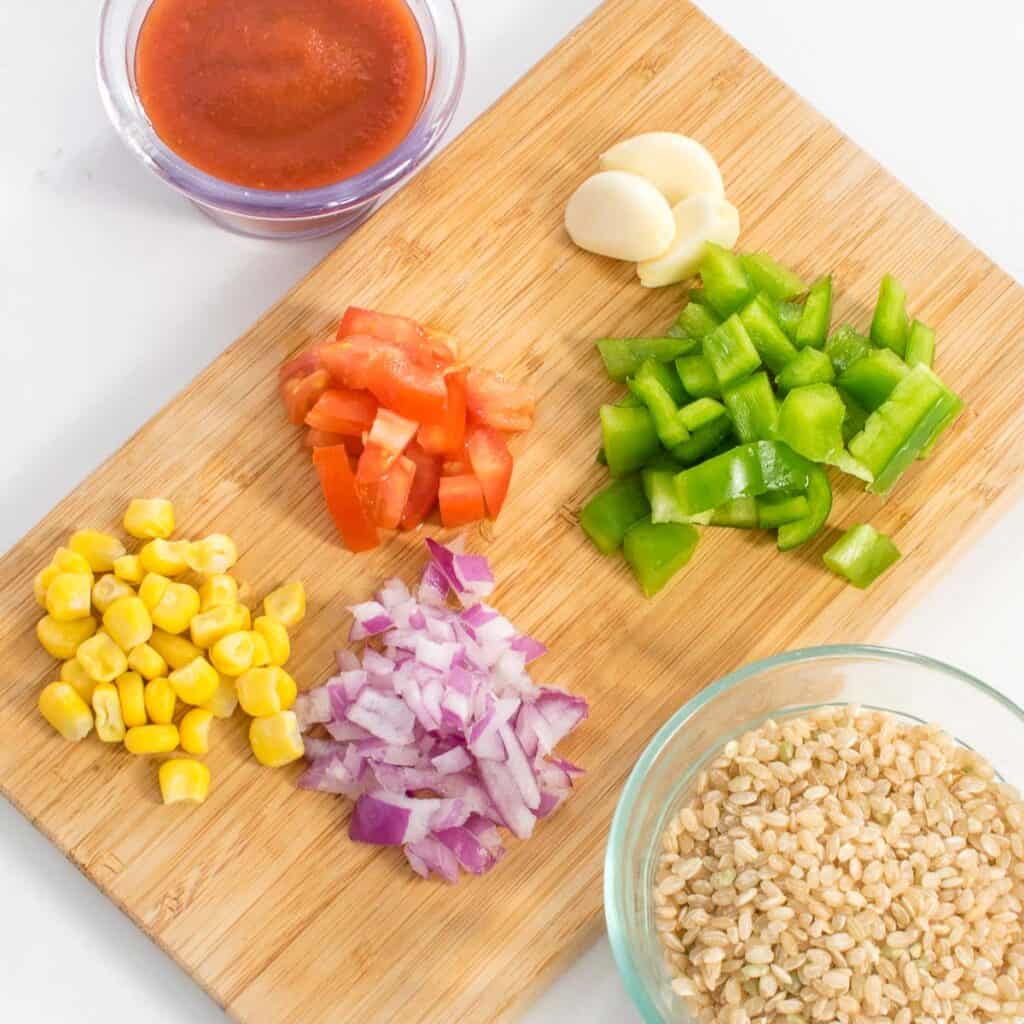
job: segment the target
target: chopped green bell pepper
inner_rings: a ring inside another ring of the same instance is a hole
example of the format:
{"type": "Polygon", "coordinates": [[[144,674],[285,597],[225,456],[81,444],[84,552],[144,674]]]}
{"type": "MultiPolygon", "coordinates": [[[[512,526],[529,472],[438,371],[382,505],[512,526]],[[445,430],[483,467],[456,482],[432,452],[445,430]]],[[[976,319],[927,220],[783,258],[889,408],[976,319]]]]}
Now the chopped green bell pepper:
{"type": "Polygon", "coordinates": [[[636,375],[629,380],[630,391],[641,400],[650,412],[658,438],[665,447],[669,448],[684,441],[689,437],[689,433],[679,416],[678,406],[662,382],[659,370],[661,364],[649,359],[642,364],[636,375]]]}
{"type": "Polygon", "coordinates": [[[809,513],[801,519],[783,525],[779,528],[777,536],[777,545],[780,551],[790,550],[813,538],[825,524],[832,507],[832,489],[826,472],[818,466],[811,464],[808,485],[805,492],[809,507],[809,513]]]}
{"type": "Polygon", "coordinates": [[[848,529],[824,555],[824,563],[831,571],[847,580],[858,588],[865,589],[901,558],[900,552],[891,539],[868,524],[859,524],[848,529]]]}
{"type": "MultiPolygon", "coordinates": [[[[613,404],[619,407],[630,407],[632,408],[643,407],[643,402],[631,392],[626,393],[613,404]]],[[[599,448],[596,457],[596,463],[603,465],[607,465],[607,460],[603,446],[599,448]]]]}
{"type": "Polygon", "coordinates": [[[619,548],[629,528],[649,514],[650,508],[641,480],[635,476],[614,481],[591,498],[582,508],[579,519],[582,528],[602,553],[610,554],[619,548]]]}
{"type": "Polygon", "coordinates": [[[866,410],[872,412],[884,403],[895,387],[909,373],[909,367],[890,349],[875,349],[851,365],[839,376],[838,385],[866,410]]]}
{"type": "Polygon", "coordinates": [[[930,367],[933,365],[935,345],[935,331],[920,321],[915,319],[911,325],[907,342],[905,357],[906,364],[911,367],[920,364],[930,367]]]}
{"type": "Polygon", "coordinates": [[[738,315],[734,314],[702,340],[703,354],[711,365],[720,387],[724,388],[750,374],[761,365],[761,359],[738,315]]]}
{"type": "Polygon", "coordinates": [[[650,506],[650,515],[653,523],[673,522],[706,525],[711,519],[712,514],[710,511],[694,515],[685,514],[679,502],[674,480],[678,467],[677,463],[673,468],[661,468],[647,467],[641,473],[644,491],[650,506]]]}
{"type": "Polygon", "coordinates": [[[753,497],[740,497],[728,502],[712,511],[709,526],[743,529],[758,529],[758,499],[753,497]]]}
{"type": "Polygon", "coordinates": [[[886,274],[881,281],[879,295],[874,312],[870,331],[871,339],[877,346],[889,348],[902,358],[905,354],[909,326],[906,311],[906,292],[897,280],[890,274],[886,274]]]}
{"type": "Polygon", "coordinates": [[[764,293],[775,301],[789,300],[807,291],[807,286],[799,276],[764,253],[741,254],[741,262],[755,291],[764,293]]]}
{"type": "Polygon", "coordinates": [[[679,356],[699,350],[699,343],[690,337],[659,337],[657,338],[607,338],[597,341],[597,346],[611,380],[622,382],[635,373],[646,359],[652,358],[660,362],[670,362],[679,356]]]}
{"type": "Polygon", "coordinates": [[[740,259],[736,254],[716,244],[708,242],[700,266],[700,275],[702,279],[704,294],[716,312],[723,317],[728,317],[746,303],[752,297],[754,290],[740,259]]]}
{"type": "Polygon", "coordinates": [[[613,477],[623,477],[643,467],[648,460],[661,449],[653,418],[647,408],[641,406],[636,408],[611,405],[603,405],[600,410],[603,447],[609,470],[613,477]]]}
{"type": "Polygon", "coordinates": [[[828,334],[831,319],[832,299],[832,276],[826,276],[817,280],[810,289],[804,307],[802,316],[797,328],[795,343],[799,347],[822,347],[828,334]]]}
{"type": "Polygon", "coordinates": [[[685,466],[693,465],[715,452],[732,437],[732,425],[728,415],[723,415],[702,426],[695,429],[688,440],[673,448],[671,454],[674,459],[685,466]]]}
{"type": "Polygon", "coordinates": [[[842,324],[825,343],[824,351],[828,356],[834,368],[835,374],[840,375],[846,371],[851,365],[867,355],[873,350],[870,339],[860,334],[850,324],[842,324]]]}
{"type": "Polygon", "coordinates": [[[756,499],[758,526],[763,529],[776,529],[782,526],[805,518],[810,512],[810,505],[807,497],[803,494],[790,494],[782,492],[764,494],[756,499]]]}
{"type": "Polygon", "coordinates": [[[794,389],[820,383],[831,383],[835,376],[831,360],[825,353],[809,346],[801,350],[777,375],[776,384],[783,394],[794,389]]]}
{"type": "Polygon", "coordinates": [[[838,390],[846,408],[846,415],[844,419],[842,428],[844,444],[848,444],[851,439],[863,428],[869,414],[866,410],[839,386],[838,390]]]}
{"type": "Polygon", "coordinates": [[[778,417],[777,436],[795,451],[814,462],[827,462],[843,450],[842,425],[845,414],[845,406],[836,388],[828,384],[817,384],[797,388],[791,391],[782,402],[778,417]]]}
{"type": "Polygon", "coordinates": [[[797,350],[779,325],[769,301],[759,294],[739,312],[739,317],[761,359],[773,374],[777,374],[797,356],[797,350]]]}
{"type": "Polygon", "coordinates": [[[711,398],[700,398],[683,406],[679,411],[679,416],[688,431],[695,431],[717,419],[726,416],[726,408],[719,402],[711,398]]]}
{"type": "Polygon", "coordinates": [[[639,582],[645,596],[651,597],[661,590],[671,577],[689,561],[699,541],[699,533],[692,525],[676,523],[653,523],[648,520],[641,520],[626,533],[623,543],[624,554],[639,582]]]}
{"type": "Polygon", "coordinates": [[[637,371],[637,376],[642,374],[654,376],[676,404],[681,405],[688,401],[688,395],[672,363],[661,362],[653,359],[647,359],[637,371]]]}
{"type": "Polygon", "coordinates": [[[699,341],[721,323],[721,319],[715,312],[702,302],[696,302],[691,299],[679,314],[668,333],[671,337],[684,337],[699,341]]]}
{"type": "Polygon", "coordinates": [[[710,362],[701,354],[683,356],[675,360],[675,367],[678,375],[688,395],[694,398],[709,397],[720,397],[721,390],[710,362]]]}
{"type": "Polygon", "coordinates": [[[743,443],[774,439],[779,412],[778,405],[766,372],[759,372],[723,389],[723,399],[732,419],[736,434],[743,443]]]}
{"type": "Polygon", "coordinates": [[[784,301],[776,304],[775,311],[776,319],[780,327],[789,339],[794,342],[796,341],[798,327],[803,315],[803,304],[792,301],[784,301]]]}

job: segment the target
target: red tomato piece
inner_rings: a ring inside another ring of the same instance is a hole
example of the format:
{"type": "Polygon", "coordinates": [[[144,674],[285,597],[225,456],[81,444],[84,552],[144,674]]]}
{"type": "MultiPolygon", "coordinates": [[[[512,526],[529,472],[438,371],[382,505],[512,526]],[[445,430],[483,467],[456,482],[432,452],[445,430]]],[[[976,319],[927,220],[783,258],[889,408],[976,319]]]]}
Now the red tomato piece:
{"type": "Polygon", "coordinates": [[[383,356],[370,365],[368,387],[383,406],[408,419],[419,422],[435,423],[443,418],[447,401],[447,392],[443,375],[439,369],[424,367],[415,363],[407,353],[397,350],[383,356]]]}
{"type": "Polygon", "coordinates": [[[373,395],[368,392],[344,388],[330,388],[323,393],[305,418],[305,423],[315,429],[340,434],[359,436],[371,429],[378,411],[378,405],[373,395]]]}
{"type": "Polygon", "coordinates": [[[410,495],[416,472],[416,463],[405,456],[399,454],[378,486],[377,493],[376,524],[383,529],[398,529],[410,495]]]}
{"type": "Polygon", "coordinates": [[[321,369],[304,376],[293,376],[280,383],[280,393],[286,408],[289,421],[294,424],[301,425],[310,411],[329,387],[331,382],[330,377],[326,370],[321,369]]]}
{"type": "Polygon", "coordinates": [[[279,369],[279,383],[283,384],[289,378],[306,376],[322,368],[320,353],[323,347],[334,340],[333,336],[329,336],[315,343],[308,349],[300,353],[283,363],[279,369]]]}
{"type": "Polygon", "coordinates": [[[485,518],[486,512],[484,494],[479,482],[471,473],[457,476],[444,477],[440,480],[438,497],[442,524],[446,527],[459,527],[485,518]]]}
{"type": "Polygon", "coordinates": [[[319,354],[322,365],[329,373],[336,385],[361,390],[368,386],[370,369],[386,350],[395,351],[398,347],[367,336],[356,336],[324,345],[319,354]]]}
{"type": "Polygon", "coordinates": [[[419,525],[427,516],[437,501],[441,470],[440,460],[424,451],[417,443],[413,441],[407,448],[405,454],[415,465],[415,474],[407,502],[400,521],[401,530],[410,530],[419,525]]]}
{"type": "Polygon", "coordinates": [[[368,336],[382,340],[403,344],[417,344],[427,340],[427,335],[423,327],[415,321],[406,317],[380,313],[350,305],[338,326],[337,336],[339,340],[357,335],[368,336]]]}
{"type": "Polygon", "coordinates": [[[466,425],[466,370],[460,369],[447,373],[444,377],[447,395],[445,412],[441,421],[435,424],[426,424],[421,427],[417,436],[418,443],[430,454],[450,454],[458,452],[462,449],[465,437],[466,425]]]}
{"type": "Polygon", "coordinates": [[[307,431],[304,443],[309,448],[336,446],[340,445],[344,447],[350,456],[358,458],[364,448],[360,437],[317,430],[312,428],[307,431]]]}
{"type": "Polygon", "coordinates": [[[354,552],[370,550],[378,545],[379,540],[376,526],[366,513],[357,491],[348,456],[343,446],[315,447],[312,457],[329,511],[347,547],[354,552]]]}
{"type": "Polygon", "coordinates": [[[420,424],[396,414],[385,408],[380,408],[369,430],[368,443],[376,444],[385,449],[396,454],[403,452],[415,436],[420,424]]]}
{"type": "Polygon", "coordinates": [[[514,433],[526,431],[532,426],[536,403],[527,388],[511,385],[498,375],[488,371],[471,370],[467,378],[467,406],[470,419],[495,429],[514,433]]]}
{"type": "Polygon", "coordinates": [[[497,518],[507,494],[513,470],[513,459],[503,435],[490,427],[476,426],[470,430],[466,445],[473,473],[478,480],[483,491],[488,512],[492,520],[497,518]]]}

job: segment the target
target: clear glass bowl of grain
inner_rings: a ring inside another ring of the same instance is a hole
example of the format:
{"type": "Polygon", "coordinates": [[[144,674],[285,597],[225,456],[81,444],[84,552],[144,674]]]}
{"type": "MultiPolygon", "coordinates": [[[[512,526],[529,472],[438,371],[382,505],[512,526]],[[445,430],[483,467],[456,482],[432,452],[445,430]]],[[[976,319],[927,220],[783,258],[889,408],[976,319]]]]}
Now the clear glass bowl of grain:
{"type": "MultiPolygon", "coordinates": [[[[688,1023],[697,1020],[674,990],[656,925],[654,890],[665,831],[696,792],[700,775],[730,742],[772,720],[780,722],[814,714],[824,708],[856,704],[866,711],[881,710],[910,725],[935,722],[961,746],[986,758],[1002,781],[1024,790],[1024,712],[997,691],[969,675],[935,660],[902,651],[859,645],[844,645],[808,649],[779,655],[746,666],[710,686],[680,709],[653,738],[629,777],[615,813],[607,847],[604,878],[605,913],[610,942],[625,984],[644,1021],[688,1023]]],[[[994,1011],[978,1020],[1003,1020],[980,992],[972,996],[994,1011]]],[[[1017,895],[1024,890],[1024,878],[1015,858],[1013,869],[1017,895]]],[[[1012,1009],[1003,990],[992,992],[991,998],[1012,1009]]],[[[1024,972],[1024,946],[1017,946],[1017,958],[1024,972]]],[[[999,978],[999,983],[1013,995],[1013,984],[999,978]]],[[[1020,994],[1020,1017],[1024,1019],[1024,988],[1020,994]]],[[[744,1020],[743,1015],[725,1015],[724,1020],[744,1020]]],[[[805,1021],[804,1015],[777,1018],[805,1021]]],[[[1022,804],[1018,804],[1014,819],[1020,820],[1022,804]]]]}

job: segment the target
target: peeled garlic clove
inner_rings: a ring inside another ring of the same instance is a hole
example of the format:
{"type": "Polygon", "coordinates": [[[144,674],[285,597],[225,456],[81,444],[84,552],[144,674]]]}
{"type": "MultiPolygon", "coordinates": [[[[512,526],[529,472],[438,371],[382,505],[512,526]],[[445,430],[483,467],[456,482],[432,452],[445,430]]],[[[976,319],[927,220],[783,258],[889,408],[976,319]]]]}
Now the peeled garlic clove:
{"type": "Polygon", "coordinates": [[[639,135],[618,143],[600,157],[601,170],[621,170],[646,178],[663,194],[672,206],[694,194],[705,193],[724,195],[724,188],[720,172],[712,156],[700,143],[684,135],[670,132],[652,132],[639,135]]]}
{"type": "Polygon", "coordinates": [[[570,198],[565,211],[566,230],[576,245],[588,251],[622,260],[639,261],[652,259],[664,253],[672,243],[676,230],[671,208],[661,193],[649,182],[635,175],[621,171],[606,171],[594,175],[582,183],[570,198]]]}
{"type": "Polygon", "coordinates": [[[718,194],[700,193],[683,200],[674,207],[673,212],[677,235],[668,251],[656,259],[640,262],[637,269],[641,284],[647,287],[659,287],[683,281],[697,273],[707,242],[713,242],[726,248],[732,248],[738,238],[740,228],[738,210],[718,194]]]}

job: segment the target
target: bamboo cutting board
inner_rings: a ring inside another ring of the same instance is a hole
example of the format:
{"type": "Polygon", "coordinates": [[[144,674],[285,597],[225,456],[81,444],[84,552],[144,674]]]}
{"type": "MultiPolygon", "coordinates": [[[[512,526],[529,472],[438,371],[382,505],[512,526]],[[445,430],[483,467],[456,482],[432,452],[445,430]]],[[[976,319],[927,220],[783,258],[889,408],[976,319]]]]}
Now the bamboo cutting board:
{"type": "Polygon", "coordinates": [[[603,843],[617,795],[640,750],[668,715],[709,681],[755,656],[812,643],[878,638],[907,600],[939,575],[1019,483],[1024,455],[1024,292],[731,40],[682,0],[611,0],[20,542],[0,563],[0,783],[3,793],[234,1016],[248,1023],[505,1021],[599,929],[603,843]],[[350,557],[337,543],[300,441],[277,407],[274,372],[284,356],[324,334],[350,302],[410,315],[459,335],[471,359],[533,383],[540,400],[537,427],[520,442],[511,499],[498,524],[474,531],[469,545],[494,559],[500,608],[552,647],[535,674],[588,696],[593,714],[564,750],[589,771],[573,799],[487,877],[452,888],[415,879],[398,852],[350,844],[344,800],[293,790],[297,768],[263,771],[247,755],[243,718],[216,727],[211,798],[198,810],[160,807],[153,765],[91,740],[72,747],[57,739],[34,710],[38,690],[56,671],[35,642],[31,580],[72,528],[115,526],[132,494],[173,497],[184,534],[231,532],[245,553],[238,570],[256,596],[286,578],[302,577],[310,595],[309,615],[297,634],[292,669],[303,686],[323,681],[349,625],[342,606],[365,598],[381,577],[417,575],[423,560],[419,537],[401,536],[370,556],[350,557]],[[729,192],[743,216],[742,247],[767,250],[808,277],[832,269],[839,288],[836,317],[866,325],[880,274],[891,269],[907,286],[914,314],[938,328],[940,371],[969,401],[969,410],[930,460],[914,467],[886,505],[849,487],[838,490],[834,524],[869,519],[895,536],[905,559],[865,596],[827,575],[819,559],[834,532],[786,558],[767,539],[734,531],[707,531],[689,568],[654,601],[644,602],[621,559],[599,557],[575,525],[577,509],[604,479],[594,460],[598,404],[614,395],[589,340],[605,334],[640,334],[664,329],[682,300],[681,289],[644,292],[629,267],[575,251],[561,229],[563,204],[606,146],[634,132],[671,128],[698,136],[720,160],[729,192]]]}

